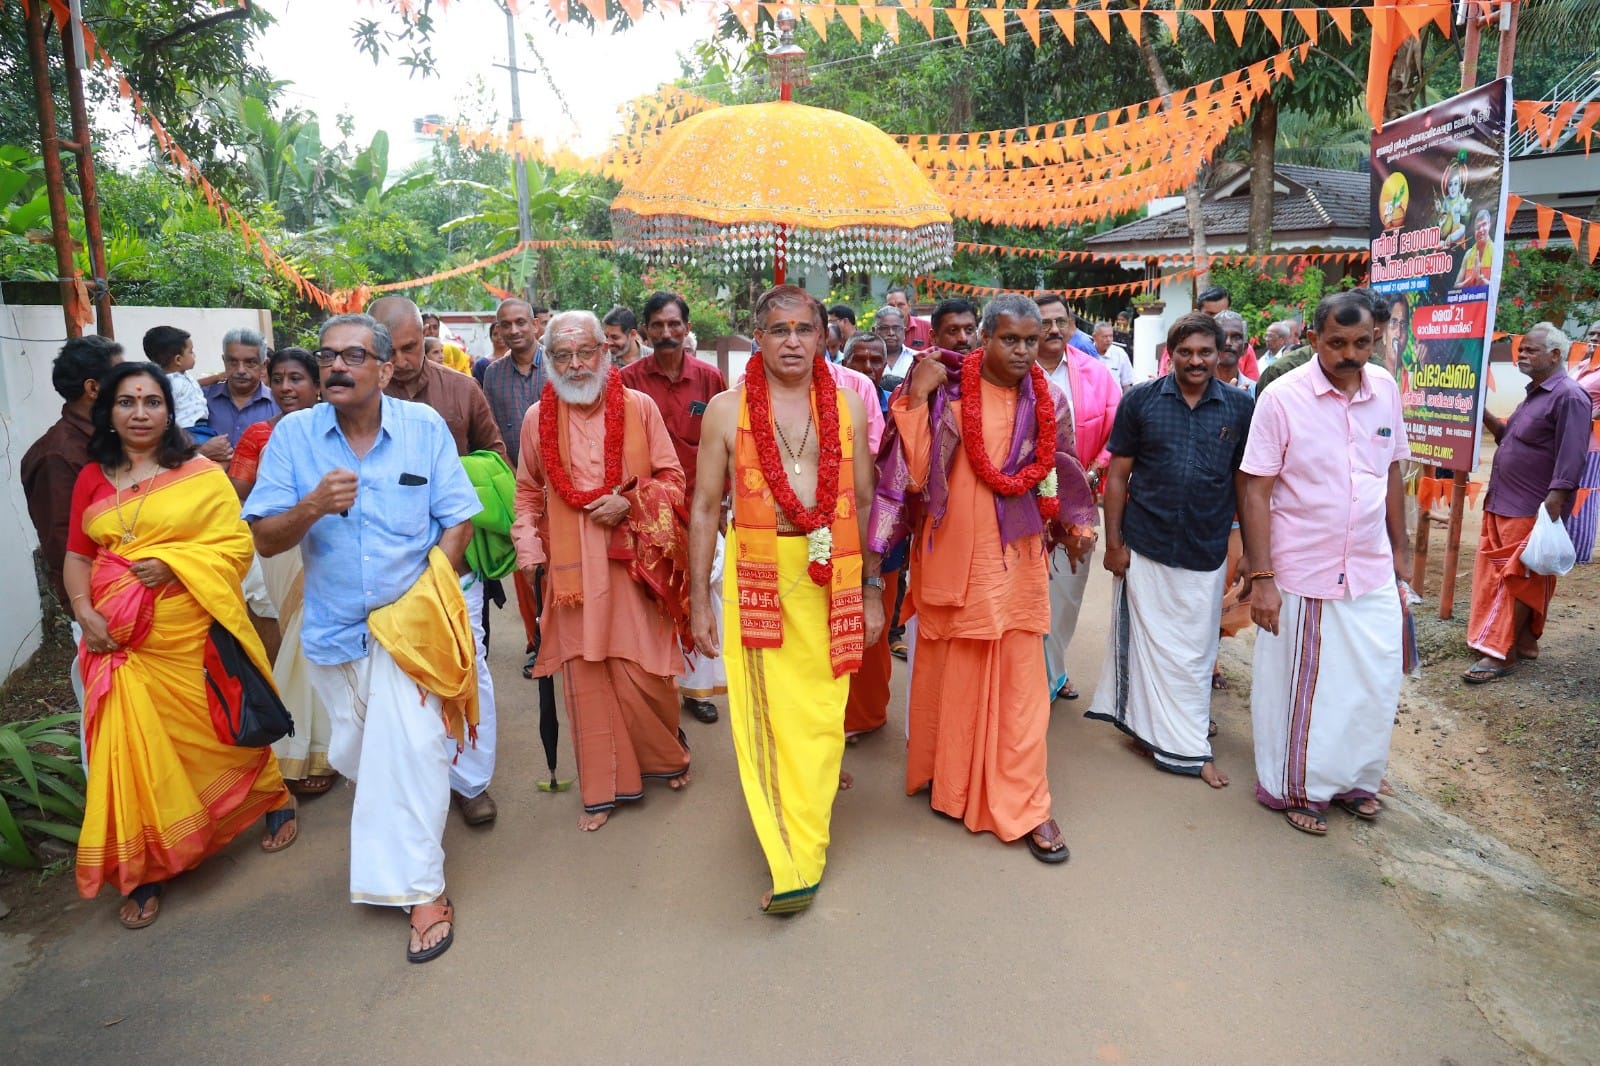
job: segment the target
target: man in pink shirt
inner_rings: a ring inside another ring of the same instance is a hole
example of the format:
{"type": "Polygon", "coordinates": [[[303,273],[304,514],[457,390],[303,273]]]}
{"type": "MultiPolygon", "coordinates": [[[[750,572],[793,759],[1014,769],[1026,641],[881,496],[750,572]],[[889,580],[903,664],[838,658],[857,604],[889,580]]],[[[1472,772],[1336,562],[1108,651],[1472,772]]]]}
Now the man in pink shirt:
{"type": "Polygon", "coordinates": [[[1372,309],[1360,293],[1343,291],[1320,300],[1308,335],[1316,358],[1285,375],[1258,401],[1241,469],[1247,475],[1242,512],[1247,565],[1245,582],[1258,632],[1254,649],[1252,703],[1258,802],[1283,813],[1294,828],[1315,835],[1326,834],[1325,810],[1332,803],[1361,818],[1375,818],[1381,809],[1376,797],[1386,765],[1402,673],[1402,589],[1410,577],[1400,464],[1410,456],[1397,385],[1382,367],[1367,367],[1374,340],[1372,309]]]}
{"type": "MultiPolygon", "coordinates": [[[[1106,446],[1122,395],[1120,384],[1102,362],[1067,344],[1073,320],[1061,295],[1046,292],[1035,299],[1041,313],[1043,326],[1037,362],[1050,382],[1058,386],[1070,400],[1078,457],[1085,469],[1092,487],[1097,489],[1112,458],[1106,446]]],[[[1088,561],[1074,566],[1064,548],[1058,546],[1052,554],[1050,576],[1051,630],[1045,641],[1046,670],[1052,698],[1076,699],[1080,696],[1067,671],[1066,654],[1076,628],[1091,567],[1088,561]]]]}

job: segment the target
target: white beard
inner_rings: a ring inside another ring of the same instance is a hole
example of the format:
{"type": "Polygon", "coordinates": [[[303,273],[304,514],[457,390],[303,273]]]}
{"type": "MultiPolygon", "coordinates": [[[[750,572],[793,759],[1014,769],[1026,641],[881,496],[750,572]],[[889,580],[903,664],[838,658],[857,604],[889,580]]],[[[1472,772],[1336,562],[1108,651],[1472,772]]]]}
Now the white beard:
{"type": "Polygon", "coordinates": [[[554,392],[561,401],[575,407],[584,408],[591,406],[601,397],[613,370],[608,362],[603,362],[597,371],[584,371],[592,376],[586,381],[576,385],[571,383],[569,377],[557,374],[549,379],[554,392]]]}

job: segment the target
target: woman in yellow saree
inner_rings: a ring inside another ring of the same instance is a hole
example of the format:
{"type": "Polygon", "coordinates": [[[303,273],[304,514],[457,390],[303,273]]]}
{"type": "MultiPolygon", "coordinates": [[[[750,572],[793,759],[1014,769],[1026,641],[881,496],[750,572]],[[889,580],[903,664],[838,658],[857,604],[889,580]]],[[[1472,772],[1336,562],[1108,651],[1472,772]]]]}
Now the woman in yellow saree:
{"type": "Polygon", "coordinates": [[[172,397],[166,377],[152,364],[124,363],[108,374],[92,412],[91,461],[76,481],[64,578],[74,613],[85,635],[78,655],[85,682],[83,733],[89,761],[87,803],[75,867],[79,893],[92,899],[107,882],[127,897],[118,916],[128,929],[147,926],[159,915],[162,884],[223,847],[257,818],[268,816],[264,850],[279,851],[295,839],[294,807],[270,748],[235,747],[220,740],[211,721],[202,658],[212,621],[222,622],[266,676],[271,670],[247,614],[239,584],[253,555],[252,537],[239,515],[238,499],[222,470],[195,452],[172,418],[172,397]]]}

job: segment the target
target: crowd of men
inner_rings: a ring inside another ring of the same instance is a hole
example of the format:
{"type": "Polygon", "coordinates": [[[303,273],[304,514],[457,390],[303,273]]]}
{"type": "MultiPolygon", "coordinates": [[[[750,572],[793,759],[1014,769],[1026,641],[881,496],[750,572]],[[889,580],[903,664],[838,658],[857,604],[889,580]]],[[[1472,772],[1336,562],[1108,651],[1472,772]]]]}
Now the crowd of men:
{"type": "MultiPolygon", "coordinates": [[[[1377,353],[1388,309],[1364,289],[1325,296],[1306,322],[1274,322],[1259,357],[1220,290],[1169,326],[1160,377],[1137,383],[1121,323],[1080,319],[1057,294],[943,301],[923,320],[897,288],[862,330],[853,310],[780,285],[755,303],[751,360],[734,386],[693,348],[688,302],[667,291],[602,316],[505,299],[494,314],[492,357],[474,361],[410,300],[392,296],[322,323],[315,352],[323,402],[278,421],[241,509],[263,559],[298,548],[303,560],[303,631],[296,645],[331,722],[328,762],[357,785],[351,848],[351,900],[411,908],[411,958],[433,958],[454,936],[454,908],[444,892],[443,825],[452,802],[472,825],[495,821],[496,692],[487,662],[487,601],[505,602],[498,577],[510,577],[540,702],[554,705],[559,675],[576,758],[583,831],[599,830],[653,778],[680,792],[692,781],[684,714],[714,724],[724,694],[745,798],[773,879],[761,909],[788,914],[810,905],[824,874],[834,794],[852,783],[842,764],[847,744],[886,726],[895,658],[909,671],[905,787],[940,812],[1058,864],[1070,856],[1049,789],[1046,737],[1053,701],[1080,697],[1065,667],[1097,545],[1111,580],[1111,625],[1089,716],[1124,730],[1160,769],[1228,786],[1213,757],[1210,707],[1226,597],[1257,625],[1251,703],[1257,799],[1304,833],[1326,834],[1329,806],[1375,819],[1400,689],[1410,559],[1403,504],[1407,439],[1397,386],[1377,353]],[[451,693],[424,689],[369,632],[368,617],[425,580],[460,589],[477,672],[476,715],[450,735],[451,693]],[[498,530],[485,519],[483,500],[496,479],[514,501],[498,530]],[[509,540],[494,574],[472,546],[489,533],[509,540]]],[[[1471,681],[1497,680],[1536,652],[1555,579],[1522,571],[1515,560],[1539,509],[1570,514],[1590,433],[1590,402],[1564,372],[1567,338],[1541,323],[1521,346],[1529,396],[1508,421],[1484,417],[1498,442],[1473,593],[1471,681]]],[[[221,376],[195,382],[193,341],[181,329],[157,327],[144,347],[173,383],[174,416],[210,459],[226,466],[247,427],[280,414],[265,377],[267,342],[249,329],[226,335],[221,376]]],[[[88,459],[86,413],[120,348],[96,337],[69,341],[54,364],[63,417],[23,459],[24,489],[58,597],[71,486],[88,459]]],[[[249,599],[263,625],[282,607],[260,591],[249,599]]]]}

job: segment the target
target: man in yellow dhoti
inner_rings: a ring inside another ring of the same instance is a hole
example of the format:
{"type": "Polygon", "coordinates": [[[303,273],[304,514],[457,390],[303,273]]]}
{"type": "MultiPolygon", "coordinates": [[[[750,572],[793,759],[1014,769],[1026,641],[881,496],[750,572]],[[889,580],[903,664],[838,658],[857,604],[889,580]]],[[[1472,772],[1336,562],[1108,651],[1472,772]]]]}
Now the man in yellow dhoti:
{"type": "Polygon", "coordinates": [[[726,652],[731,726],[744,792],[774,883],[760,904],[767,913],[791,913],[809,907],[824,872],[833,799],[849,778],[840,778],[849,674],[860,667],[863,648],[875,642],[883,627],[881,585],[862,597],[861,523],[872,500],[873,472],[863,402],[852,391],[837,388],[821,353],[826,314],[820,302],[796,286],[777,286],[759,297],[754,312],[759,353],[749,361],[743,385],[712,398],[704,416],[691,521],[690,564],[691,620],[696,644],[704,655],[726,652]],[[733,488],[733,525],[728,534],[722,593],[725,614],[719,634],[710,602],[709,580],[721,508],[731,473],[733,488]]]}
{"type": "Polygon", "coordinates": [[[600,321],[586,310],[554,314],[547,328],[543,348],[552,373],[522,424],[513,533],[519,564],[531,584],[544,574],[542,642],[533,671],[536,677],[562,676],[583,805],[578,828],[594,832],[606,823],[618,802],[642,799],[644,777],[663,779],[679,791],[689,782],[689,752],[679,725],[680,708],[674,676],[682,670],[683,655],[661,596],[679,619],[686,609],[684,532],[678,514],[683,500],[683,472],[659,410],[648,395],[623,387],[620,371],[611,365],[600,321]],[[650,568],[659,578],[652,592],[650,568]]]}

